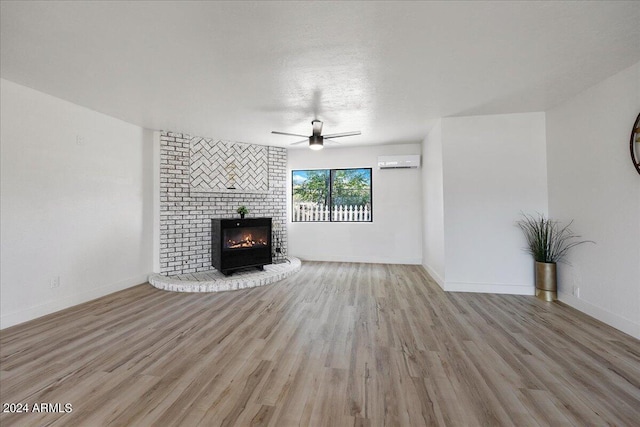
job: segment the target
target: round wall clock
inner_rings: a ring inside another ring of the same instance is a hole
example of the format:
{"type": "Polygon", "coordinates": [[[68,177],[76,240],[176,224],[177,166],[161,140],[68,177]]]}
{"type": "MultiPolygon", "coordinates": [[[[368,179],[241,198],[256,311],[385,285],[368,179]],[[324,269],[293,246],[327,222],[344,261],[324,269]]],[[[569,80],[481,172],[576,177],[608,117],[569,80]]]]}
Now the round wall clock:
{"type": "Polygon", "coordinates": [[[635,167],[638,173],[640,174],[640,114],[639,114],[634,124],[631,132],[630,145],[630,151],[632,160],[635,167]]]}

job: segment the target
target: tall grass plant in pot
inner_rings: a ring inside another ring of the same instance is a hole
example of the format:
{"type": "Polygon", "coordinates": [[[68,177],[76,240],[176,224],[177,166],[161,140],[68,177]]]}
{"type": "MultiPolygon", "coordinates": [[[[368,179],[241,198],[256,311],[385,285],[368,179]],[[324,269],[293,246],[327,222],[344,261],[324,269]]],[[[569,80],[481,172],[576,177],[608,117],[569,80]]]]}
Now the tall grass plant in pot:
{"type": "Polygon", "coordinates": [[[573,221],[566,225],[561,225],[559,221],[552,220],[541,214],[531,215],[522,213],[522,219],[516,223],[522,230],[527,241],[526,250],[533,256],[535,263],[535,274],[536,296],[546,301],[553,301],[557,299],[557,263],[565,262],[568,251],[575,246],[592,241],[586,240],[579,240],[581,236],[574,234],[570,227],[573,221]]]}

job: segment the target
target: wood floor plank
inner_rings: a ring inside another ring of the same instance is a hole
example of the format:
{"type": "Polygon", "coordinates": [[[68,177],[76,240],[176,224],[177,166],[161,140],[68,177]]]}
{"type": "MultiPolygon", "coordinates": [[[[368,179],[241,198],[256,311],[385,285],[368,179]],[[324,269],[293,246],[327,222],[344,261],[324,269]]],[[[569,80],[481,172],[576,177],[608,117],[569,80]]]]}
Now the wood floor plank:
{"type": "Polygon", "coordinates": [[[523,425],[532,426],[635,425],[640,417],[640,342],[561,303],[548,303],[529,296],[444,293],[421,266],[306,262],[299,273],[269,286],[214,294],[191,294],[160,291],[146,283],[0,332],[0,399],[2,403],[34,403],[72,404],[72,412],[0,413],[0,426],[42,425],[61,426],[230,426],[234,425],[305,426],[338,426],[523,425]]]}
{"type": "Polygon", "coordinates": [[[569,426],[573,425],[556,404],[554,397],[549,392],[540,390],[520,389],[515,395],[527,408],[529,412],[541,426],[569,426]]]}

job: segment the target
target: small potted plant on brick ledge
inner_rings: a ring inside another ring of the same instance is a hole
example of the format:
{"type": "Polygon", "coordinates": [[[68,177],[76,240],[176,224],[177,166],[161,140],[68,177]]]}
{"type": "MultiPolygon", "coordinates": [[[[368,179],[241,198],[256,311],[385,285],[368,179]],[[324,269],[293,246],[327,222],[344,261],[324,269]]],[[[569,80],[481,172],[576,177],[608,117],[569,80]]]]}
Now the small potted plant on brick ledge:
{"type": "Polygon", "coordinates": [[[246,207],[247,206],[242,205],[238,207],[236,211],[241,216],[239,217],[244,218],[245,216],[249,211],[246,207]]]}
{"type": "Polygon", "coordinates": [[[523,231],[527,241],[527,251],[533,256],[535,263],[535,274],[536,296],[546,301],[553,301],[557,299],[557,277],[556,262],[565,262],[565,257],[570,249],[583,243],[595,243],[592,241],[578,240],[581,236],[574,234],[570,228],[572,221],[567,225],[563,226],[557,221],[547,218],[541,214],[534,216],[522,213],[523,218],[516,223],[523,231]]]}

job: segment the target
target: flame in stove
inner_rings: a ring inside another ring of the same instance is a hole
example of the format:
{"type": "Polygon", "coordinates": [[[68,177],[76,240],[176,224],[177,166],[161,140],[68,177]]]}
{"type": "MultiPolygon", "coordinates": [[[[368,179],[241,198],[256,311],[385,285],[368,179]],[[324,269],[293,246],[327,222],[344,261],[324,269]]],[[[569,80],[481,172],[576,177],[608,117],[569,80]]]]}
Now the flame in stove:
{"type": "Polygon", "coordinates": [[[230,239],[227,242],[227,247],[232,249],[241,248],[249,248],[257,246],[266,246],[267,244],[264,238],[259,238],[258,240],[254,240],[252,234],[246,234],[238,241],[230,239]]]}

